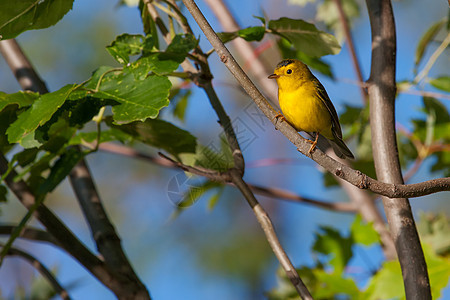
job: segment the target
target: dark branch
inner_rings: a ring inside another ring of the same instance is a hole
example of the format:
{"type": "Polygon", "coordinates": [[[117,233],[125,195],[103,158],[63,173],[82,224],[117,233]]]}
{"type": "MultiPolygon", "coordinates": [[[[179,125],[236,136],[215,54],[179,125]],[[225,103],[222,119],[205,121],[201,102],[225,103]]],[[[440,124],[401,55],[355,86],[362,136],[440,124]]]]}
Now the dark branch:
{"type": "MultiPolygon", "coordinates": [[[[431,299],[431,294],[427,268],[412,212],[408,199],[399,197],[417,196],[424,192],[431,193],[445,187],[450,179],[440,179],[409,185],[404,185],[401,170],[396,139],[395,118],[395,108],[396,86],[395,78],[396,66],[396,34],[394,17],[390,0],[366,0],[367,4],[372,34],[372,58],[368,92],[370,97],[370,119],[373,153],[377,178],[383,182],[388,182],[393,185],[388,189],[389,193],[382,193],[382,199],[392,236],[394,240],[403,275],[405,290],[407,299],[431,299]]],[[[373,188],[378,187],[379,183],[374,183],[373,188]]]]}
{"type": "Polygon", "coordinates": [[[12,256],[18,256],[24,259],[30,263],[48,282],[52,287],[55,292],[64,300],[69,300],[71,299],[68,293],[62,286],[54,276],[40,261],[30,254],[16,248],[10,248],[7,253],[7,255],[12,256]]]}

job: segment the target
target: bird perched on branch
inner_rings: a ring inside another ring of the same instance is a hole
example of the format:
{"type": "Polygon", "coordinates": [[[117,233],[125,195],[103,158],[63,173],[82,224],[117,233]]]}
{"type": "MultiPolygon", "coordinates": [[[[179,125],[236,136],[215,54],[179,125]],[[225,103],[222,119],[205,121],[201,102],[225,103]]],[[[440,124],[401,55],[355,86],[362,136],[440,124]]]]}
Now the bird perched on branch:
{"type": "MultiPolygon", "coordinates": [[[[315,135],[315,141],[308,140],[312,145],[308,152],[309,154],[313,152],[318,142],[319,134],[326,138],[330,143],[336,155],[341,158],[355,158],[342,139],[342,133],[337,113],[324,87],[303,62],[295,59],[287,59],[281,61],[276,67],[274,73],[269,76],[270,79],[276,79],[278,86],[278,97],[281,110],[286,120],[298,131],[303,131],[315,135]]],[[[283,116],[280,113],[277,117],[283,116]]]]}

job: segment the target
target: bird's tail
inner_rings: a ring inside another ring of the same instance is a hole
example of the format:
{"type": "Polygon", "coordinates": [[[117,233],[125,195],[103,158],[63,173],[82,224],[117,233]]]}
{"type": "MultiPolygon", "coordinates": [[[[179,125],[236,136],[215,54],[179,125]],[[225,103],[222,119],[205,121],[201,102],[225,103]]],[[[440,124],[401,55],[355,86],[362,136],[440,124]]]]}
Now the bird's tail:
{"type": "Polygon", "coordinates": [[[354,159],[354,155],[352,153],[341,138],[336,135],[334,131],[333,130],[333,135],[334,139],[333,140],[329,140],[335,153],[338,157],[343,159],[347,157],[353,159],[354,159]]]}

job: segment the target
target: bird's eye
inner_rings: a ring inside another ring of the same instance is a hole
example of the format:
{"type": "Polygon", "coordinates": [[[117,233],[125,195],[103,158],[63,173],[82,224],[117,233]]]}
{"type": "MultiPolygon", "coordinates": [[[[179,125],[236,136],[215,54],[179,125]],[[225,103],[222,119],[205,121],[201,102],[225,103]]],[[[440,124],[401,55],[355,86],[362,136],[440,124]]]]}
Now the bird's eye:
{"type": "Polygon", "coordinates": [[[292,74],[292,70],[290,69],[289,69],[285,72],[288,74],[292,74]]]}

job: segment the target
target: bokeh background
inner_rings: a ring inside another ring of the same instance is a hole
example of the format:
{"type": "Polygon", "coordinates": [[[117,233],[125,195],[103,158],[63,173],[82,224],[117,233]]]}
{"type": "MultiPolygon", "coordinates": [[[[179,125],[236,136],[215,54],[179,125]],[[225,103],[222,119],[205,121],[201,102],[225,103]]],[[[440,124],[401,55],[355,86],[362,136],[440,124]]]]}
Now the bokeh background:
{"type": "MultiPolygon", "coordinates": [[[[238,192],[230,187],[225,187],[214,209],[208,209],[208,201],[216,194],[210,191],[174,218],[175,206],[170,196],[186,190],[189,180],[182,172],[159,167],[133,159],[98,151],[87,158],[107,210],[122,240],[123,246],[137,272],[155,299],[259,299],[276,284],[277,263],[251,210],[238,192]]],[[[17,39],[51,92],[68,83],[79,83],[87,79],[96,68],[102,65],[116,65],[105,49],[120,33],[143,33],[138,8],[117,5],[117,1],[98,1],[76,0],[73,9],[56,25],[48,29],[23,33],[17,39]]],[[[250,183],[285,189],[306,197],[327,201],[347,201],[345,193],[338,188],[324,188],[323,174],[314,162],[298,153],[293,145],[277,132],[267,120],[263,122],[250,117],[252,102],[242,91],[214,53],[210,61],[218,94],[231,118],[246,130],[241,137],[248,168],[244,178],[250,183]]],[[[258,197],[271,216],[281,241],[295,265],[312,265],[313,257],[310,250],[319,227],[325,225],[333,226],[345,234],[354,218],[351,214],[331,212],[307,205],[258,197]]],[[[397,80],[412,79],[415,49],[420,38],[432,23],[446,16],[449,7],[446,1],[401,0],[393,2],[398,38],[397,80]]],[[[29,251],[54,271],[62,284],[67,287],[74,299],[114,299],[114,295],[66,254],[47,245],[19,240],[14,245],[29,251]]],[[[292,5],[285,1],[241,1],[227,0],[227,4],[242,27],[260,25],[260,21],[252,17],[266,15],[270,20],[282,17],[301,18],[314,23],[314,4],[303,7],[292,5]]],[[[345,104],[362,106],[359,86],[349,83],[356,78],[346,46],[339,54],[323,58],[332,66],[335,81],[316,72],[340,114],[345,104]]],[[[220,127],[203,91],[193,87],[184,123],[162,111],[164,117],[191,132],[205,145],[219,145],[220,127]]],[[[46,202],[91,249],[95,247],[69,184],[66,180],[46,202]]],[[[36,274],[31,266],[20,259],[8,257],[0,269],[1,298],[10,299],[18,287],[28,290],[36,274]]],[[[360,0],[361,14],[353,23],[352,31],[365,80],[370,72],[371,35],[365,3],[360,0]]],[[[354,249],[356,254],[348,271],[362,287],[384,259],[379,247],[354,249]]],[[[421,96],[401,94],[397,100],[397,122],[407,129],[412,129],[411,119],[420,117],[421,96]]],[[[415,215],[420,211],[450,212],[449,193],[441,193],[411,200],[415,215]]],[[[1,204],[0,219],[1,223],[16,222],[25,214],[25,209],[11,196],[7,204],[1,204]]],[[[0,57],[0,91],[14,92],[20,89],[4,60],[0,57]]],[[[430,72],[430,77],[449,73],[449,54],[447,49],[430,72]]],[[[431,161],[425,161],[410,183],[438,177],[439,173],[428,173],[431,161]]],[[[197,2],[215,30],[221,31],[220,24],[202,1],[197,2]]],[[[192,19],[188,18],[204,50],[212,48],[192,19]]],[[[157,150],[137,145],[140,150],[154,155],[157,150]]],[[[438,45],[432,45],[425,54],[425,62],[438,45]]],[[[450,299],[448,288],[441,298],[450,299]]],[[[446,107],[450,109],[450,100],[443,100],[446,107]]],[[[324,24],[315,23],[321,30],[324,24]]]]}

